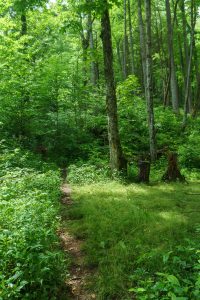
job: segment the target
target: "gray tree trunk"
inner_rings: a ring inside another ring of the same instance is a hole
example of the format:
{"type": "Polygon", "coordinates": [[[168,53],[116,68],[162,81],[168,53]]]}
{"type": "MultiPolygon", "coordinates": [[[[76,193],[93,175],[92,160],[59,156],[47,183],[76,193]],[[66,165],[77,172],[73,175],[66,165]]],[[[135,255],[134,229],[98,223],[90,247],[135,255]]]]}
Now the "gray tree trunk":
{"type": "Polygon", "coordinates": [[[86,31],[85,32],[83,25],[83,17],[80,13],[81,32],[82,52],[83,51],[82,55],[83,63],[82,71],[83,73],[83,85],[86,86],[88,81],[88,71],[86,65],[88,55],[88,51],[90,39],[90,37],[88,27],[86,31]]]}
{"type": "Polygon", "coordinates": [[[91,13],[91,11],[88,15],[88,22],[89,40],[89,44],[91,52],[92,57],[91,68],[91,84],[95,86],[97,85],[98,81],[99,73],[98,69],[98,65],[96,61],[94,51],[95,53],[95,46],[93,34],[93,23],[91,13]]]}
{"type": "Polygon", "coordinates": [[[104,70],[107,90],[106,95],[107,108],[108,122],[108,133],[110,153],[110,164],[112,172],[121,170],[125,168],[125,160],[124,160],[121,146],[118,127],[117,104],[116,93],[116,89],[114,80],[113,59],[113,53],[111,33],[111,29],[109,13],[107,0],[103,0],[104,4],[104,10],[101,19],[101,36],[103,45],[104,65],[104,70]]]}
{"type": "Polygon", "coordinates": [[[199,63],[199,59],[196,44],[195,38],[194,40],[194,47],[193,45],[194,51],[194,60],[195,72],[196,86],[195,95],[193,111],[193,116],[195,117],[200,108],[200,76],[199,63]]]}
{"type": "Polygon", "coordinates": [[[124,45],[123,54],[123,67],[124,79],[126,79],[128,75],[128,45],[127,28],[127,2],[128,1],[124,0],[124,42],[123,47],[124,45]]]}
{"type": "Polygon", "coordinates": [[[151,0],[145,0],[146,16],[146,93],[147,107],[148,117],[149,135],[150,151],[151,161],[155,161],[156,159],[156,139],[155,134],[154,113],[153,93],[152,88],[152,65],[151,34],[151,0]]]}
{"type": "Polygon", "coordinates": [[[146,57],[146,46],[145,48],[146,41],[144,28],[144,24],[142,14],[142,9],[141,0],[138,0],[137,5],[138,3],[138,17],[140,38],[140,48],[142,64],[143,76],[143,81],[145,93],[146,96],[146,61],[145,63],[146,57]]]}
{"type": "Polygon", "coordinates": [[[169,70],[170,68],[168,59],[166,59],[167,55],[164,45],[163,38],[163,19],[162,19],[160,10],[159,5],[155,7],[158,9],[156,11],[157,13],[155,17],[156,19],[156,23],[157,37],[158,47],[160,55],[161,65],[162,63],[163,81],[163,102],[164,108],[169,105],[170,83],[170,72],[169,70]]]}
{"type": "Polygon", "coordinates": [[[116,44],[117,56],[118,62],[122,77],[123,77],[123,65],[121,51],[121,44],[120,46],[121,42],[119,38],[117,41],[116,39],[116,44]]]}
{"type": "Polygon", "coordinates": [[[175,113],[179,113],[179,107],[178,90],[178,86],[176,74],[176,70],[174,56],[173,37],[173,28],[171,19],[171,15],[170,4],[169,0],[165,0],[166,10],[167,20],[168,38],[168,48],[170,59],[170,63],[171,79],[170,83],[172,100],[172,106],[175,113]]]}
{"type": "Polygon", "coordinates": [[[131,73],[134,74],[135,72],[134,55],[134,48],[133,31],[132,25],[131,10],[131,5],[130,0],[128,0],[128,15],[129,27],[129,31],[130,47],[130,55],[131,69],[131,73]]]}
{"type": "Polygon", "coordinates": [[[186,84],[185,94],[184,109],[183,126],[185,127],[186,125],[188,112],[189,110],[189,102],[190,90],[191,76],[192,62],[193,54],[194,38],[194,34],[196,22],[196,17],[194,14],[194,0],[191,0],[191,30],[190,45],[190,49],[189,58],[187,64],[186,84]]]}
{"type": "MultiPolygon", "coordinates": [[[[193,112],[193,117],[195,117],[200,107],[200,75],[199,64],[199,60],[198,49],[197,51],[195,36],[194,37],[193,42],[194,46],[193,44],[194,61],[195,73],[196,86],[194,95],[193,112]]],[[[197,4],[195,0],[194,2],[194,9],[195,23],[196,21],[199,7],[198,6],[198,2],[197,4]]]]}
{"type": "Polygon", "coordinates": [[[184,94],[188,93],[188,107],[190,113],[192,108],[191,89],[191,80],[189,83],[189,87],[187,87],[187,82],[188,70],[190,58],[188,41],[187,34],[187,21],[185,9],[185,0],[183,0],[180,4],[180,6],[182,17],[183,38],[184,42],[184,54],[185,58],[184,61],[185,61],[183,73],[184,79],[184,94]],[[189,91],[187,91],[187,88],[189,88],[189,91]]]}

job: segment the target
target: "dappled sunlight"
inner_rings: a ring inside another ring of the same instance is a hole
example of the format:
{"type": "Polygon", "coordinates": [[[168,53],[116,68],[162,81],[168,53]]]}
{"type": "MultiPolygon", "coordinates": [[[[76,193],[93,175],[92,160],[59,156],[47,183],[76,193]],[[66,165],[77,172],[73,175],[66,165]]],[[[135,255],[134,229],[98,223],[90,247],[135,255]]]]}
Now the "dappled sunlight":
{"type": "Polygon", "coordinates": [[[166,184],[158,185],[153,187],[137,184],[125,185],[119,182],[111,181],[107,183],[91,184],[80,186],[73,186],[72,197],[74,196],[75,200],[85,201],[112,202],[123,202],[125,206],[130,204],[145,210],[156,211],[160,212],[161,217],[167,220],[177,217],[179,220],[184,214],[184,210],[189,211],[189,213],[192,209],[194,213],[200,211],[200,195],[189,195],[198,191],[199,187],[197,183],[186,186],[181,184],[166,184]],[[163,209],[166,211],[163,213],[163,209]]]}
{"type": "Polygon", "coordinates": [[[187,218],[181,214],[176,213],[178,212],[170,211],[162,211],[164,212],[159,212],[158,215],[165,220],[168,221],[173,224],[174,223],[187,223],[187,218]]]}
{"type": "Polygon", "coordinates": [[[127,192],[135,194],[147,194],[149,193],[149,189],[146,185],[138,184],[131,184],[131,185],[127,187],[127,192]]]}
{"type": "Polygon", "coordinates": [[[177,191],[177,186],[175,186],[172,184],[160,184],[151,188],[155,190],[159,190],[161,191],[170,193],[174,191],[175,191],[175,188],[177,191]]]}
{"type": "Polygon", "coordinates": [[[121,196],[123,196],[124,197],[127,193],[126,186],[116,182],[109,182],[107,183],[93,184],[81,186],[74,186],[73,189],[74,193],[78,192],[79,193],[82,195],[88,194],[86,195],[91,195],[96,194],[94,195],[100,197],[103,196],[111,196],[115,197],[116,194],[117,196],[117,198],[121,196]]]}

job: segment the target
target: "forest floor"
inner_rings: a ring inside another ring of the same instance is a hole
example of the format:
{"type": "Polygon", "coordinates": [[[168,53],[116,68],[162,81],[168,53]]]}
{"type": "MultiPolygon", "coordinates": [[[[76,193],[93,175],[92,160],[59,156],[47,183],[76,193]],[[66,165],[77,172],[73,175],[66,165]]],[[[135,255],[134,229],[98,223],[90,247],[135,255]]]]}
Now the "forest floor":
{"type": "Polygon", "coordinates": [[[82,249],[83,244],[83,240],[74,236],[71,232],[69,228],[69,223],[73,222],[65,212],[73,207],[74,203],[71,196],[71,189],[69,185],[65,183],[61,186],[62,197],[62,201],[64,216],[63,220],[64,227],[60,231],[60,236],[62,244],[64,250],[70,258],[71,264],[69,272],[69,276],[66,280],[67,291],[68,289],[70,294],[68,297],[70,297],[70,300],[89,300],[96,299],[96,295],[88,291],[87,286],[89,284],[92,274],[92,270],[86,266],[84,259],[84,252],[82,249]]]}
{"type": "MultiPolygon", "coordinates": [[[[83,300],[98,299],[133,299],[132,288],[136,286],[137,282],[141,283],[141,278],[149,274],[153,279],[156,272],[163,272],[166,267],[163,263],[169,255],[177,257],[177,249],[183,249],[185,261],[189,256],[186,249],[192,248],[193,243],[198,244],[199,239],[200,213],[200,182],[192,182],[188,184],[166,184],[160,183],[152,185],[124,184],[114,181],[111,182],[72,186],[73,193],[71,198],[71,190],[68,185],[63,185],[62,189],[63,195],[62,200],[63,204],[62,215],[63,222],[61,236],[65,250],[71,257],[72,262],[70,270],[70,275],[66,283],[71,292],[71,299],[83,300]]],[[[167,267],[171,268],[172,273],[174,266],[167,262],[167,267]]]]}

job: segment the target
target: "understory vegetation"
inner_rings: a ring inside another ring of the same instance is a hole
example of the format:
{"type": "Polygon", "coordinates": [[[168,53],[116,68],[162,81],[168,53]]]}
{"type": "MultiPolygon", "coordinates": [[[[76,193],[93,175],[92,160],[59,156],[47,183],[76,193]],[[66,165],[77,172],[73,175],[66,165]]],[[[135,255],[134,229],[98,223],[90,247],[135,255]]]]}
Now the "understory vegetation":
{"type": "Polygon", "coordinates": [[[67,271],[67,261],[60,247],[60,242],[56,233],[60,222],[59,213],[60,181],[59,174],[54,166],[43,163],[28,152],[24,151],[19,148],[10,148],[2,141],[0,147],[1,147],[0,162],[0,182],[1,186],[0,193],[0,291],[0,300],[15,299],[57,299],[67,271]]]}

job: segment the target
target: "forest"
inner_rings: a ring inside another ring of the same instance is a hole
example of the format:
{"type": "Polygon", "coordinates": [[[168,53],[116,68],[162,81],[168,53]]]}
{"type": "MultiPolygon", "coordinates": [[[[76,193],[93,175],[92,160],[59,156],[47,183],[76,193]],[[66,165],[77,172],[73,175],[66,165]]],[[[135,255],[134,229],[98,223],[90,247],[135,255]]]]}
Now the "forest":
{"type": "Polygon", "coordinates": [[[0,0],[0,300],[93,300],[200,300],[200,0],[0,0]]]}

